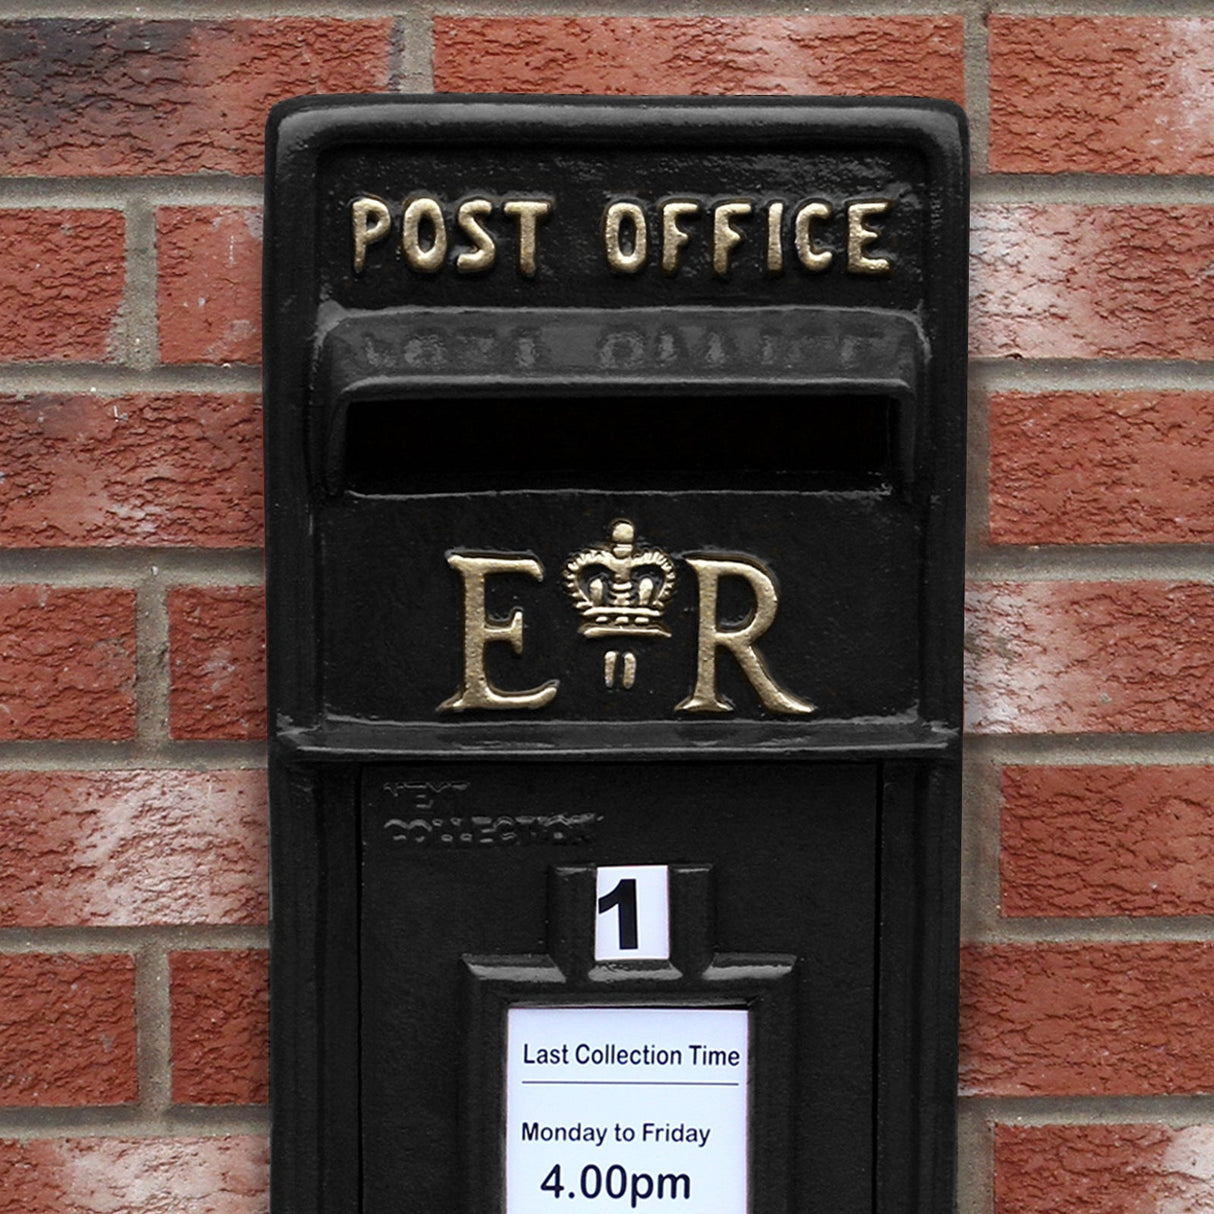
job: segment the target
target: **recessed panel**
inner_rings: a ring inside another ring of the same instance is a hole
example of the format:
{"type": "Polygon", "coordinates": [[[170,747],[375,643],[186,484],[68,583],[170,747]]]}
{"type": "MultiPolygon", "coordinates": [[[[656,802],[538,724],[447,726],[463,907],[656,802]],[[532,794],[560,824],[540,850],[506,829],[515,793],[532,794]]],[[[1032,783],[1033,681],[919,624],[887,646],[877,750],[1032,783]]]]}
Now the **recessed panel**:
{"type": "MultiPolygon", "coordinates": [[[[555,1006],[572,1017],[550,1042],[570,1046],[568,1078],[578,1078],[577,1046],[621,1046],[628,1038],[583,1030],[570,1005],[602,1005],[613,984],[626,1004],[670,1005],[672,989],[694,1025],[694,1004],[739,1009],[739,999],[679,987],[681,968],[705,966],[744,985],[748,967],[776,957],[793,958],[794,1043],[752,1047],[753,1099],[770,1098],[773,1083],[786,1093],[791,1122],[787,1127],[803,1202],[828,1190],[852,1213],[870,1209],[872,1170],[877,828],[881,770],[873,764],[666,762],[481,762],[371,766],[362,777],[360,981],[361,1125],[366,1214],[390,1210],[405,1187],[423,1208],[453,1209],[470,1167],[459,1131],[469,1118],[494,1138],[505,1133],[508,1056],[505,1024],[521,1004],[555,1006]],[[673,892],[679,865],[707,868],[705,902],[696,910],[671,899],[671,956],[668,960],[594,961],[599,892],[592,871],[582,902],[567,911],[554,902],[554,880],[572,866],[624,870],[644,865],[668,867],[673,892]],[[501,1009],[472,1017],[463,969],[470,958],[502,978],[541,981],[547,994],[503,993],[501,1009]],[[596,978],[561,977],[580,938],[596,978]],[[688,921],[702,936],[687,948],[688,921]],[[472,1056],[484,1070],[469,1075],[472,1056]]],[[[679,1049],[711,1041],[663,1042],[638,1029],[635,1045],[679,1049]]],[[[616,1062],[595,1079],[642,1078],[616,1062]]],[[[557,1204],[546,1191],[536,1194],[538,1212],[557,1204]]],[[[506,1143],[483,1141],[476,1151],[494,1154],[506,1143]]],[[[560,1209],[575,1210],[582,1198],[560,1197],[560,1209]]],[[[501,1214],[490,1194],[486,1214],[501,1214]]],[[[688,1047],[680,1064],[697,1065],[688,1047]]]]}

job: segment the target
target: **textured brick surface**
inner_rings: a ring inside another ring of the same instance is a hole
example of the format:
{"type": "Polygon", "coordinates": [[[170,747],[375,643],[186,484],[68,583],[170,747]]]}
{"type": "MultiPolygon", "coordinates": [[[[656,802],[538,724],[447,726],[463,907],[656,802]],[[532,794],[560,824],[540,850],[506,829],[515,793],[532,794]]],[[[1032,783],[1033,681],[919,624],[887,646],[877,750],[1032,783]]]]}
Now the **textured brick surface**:
{"type": "Polygon", "coordinates": [[[0,1140],[0,1214],[268,1214],[268,1147],[265,1139],[251,1135],[172,1139],[92,1137],[24,1141],[0,1140]]]}
{"type": "Polygon", "coordinates": [[[82,394],[0,399],[0,468],[0,545],[17,548],[147,545],[258,546],[262,539],[261,486],[261,416],[257,396],[143,395],[112,398],[82,394]]]}
{"type": "Polygon", "coordinates": [[[170,696],[170,728],[174,738],[213,739],[265,738],[265,682],[264,593],[257,587],[182,587],[171,590],[168,598],[172,681],[170,696]]]}
{"type": "Polygon", "coordinates": [[[661,18],[621,17],[436,18],[434,72],[436,90],[520,93],[699,94],[789,93],[923,95],[963,100],[963,26],[959,16],[661,18]]]}
{"type": "Polygon", "coordinates": [[[175,1103],[211,1105],[265,1103],[268,1098],[268,988],[267,955],[260,950],[196,951],[175,953],[170,956],[171,980],[173,1073],[171,1094],[175,1103]]]}
{"type": "Polygon", "coordinates": [[[135,674],[135,598],[130,590],[17,585],[0,588],[0,740],[33,739],[119,739],[133,737],[135,722],[134,684],[135,674]]]}
{"type": "Polygon", "coordinates": [[[995,1214],[1056,1214],[1063,1209],[1071,1214],[1206,1214],[1214,1208],[1214,1124],[1182,1125],[1091,1125],[997,1126],[995,1132],[995,1214]]]}
{"type": "Polygon", "coordinates": [[[992,16],[989,21],[991,68],[991,169],[1005,172],[1214,173],[1214,20],[1136,17],[1073,17],[1027,18],[992,16]]]}
{"type": "Polygon", "coordinates": [[[131,1103],[138,1097],[134,995],[135,970],[132,957],[124,955],[19,954],[0,956],[0,1106],[109,1105],[131,1103]]]}
{"type": "Polygon", "coordinates": [[[1165,942],[1122,944],[1086,942],[1069,944],[984,946],[964,949],[962,967],[961,1087],[969,1094],[1035,1096],[1188,1094],[1214,1091],[1214,1018],[1208,1014],[1214,994],[1214,943],[1165,942]]]}
{"type": "Polygon", "coordinates": [[[0,927],[115,926],[161,923],[261,923],[267,918],[265,773],[256,771],[156,771],[42,772],[0,772],[0,927]]]}
{"type": "Polygon", "coordinates": [[[1082,766],[1074,767],[1011,767],[1004,770],[1001,842],[1002,912],[1010,916],[1212,915],[1214,907],[1214,768],[1178,766],[1082,766]]]}
{"type": "MultiPolygon", "coordinates": [[[[27,361],[102,361],[114,355],[123,294],[125,222],[121,213],[107,210],[44,210],[0,209],[0,314],[6,318],[0,329],[0,359],[27,361]]],[[[0,122],[0,141],[6,136],[0,122]]]]}
{"type": "Polygon", "coordinates": [[[1214,726],[1214,586],[1194,583],[1004,582],[972,585],[967,597],[966,672],[966,719],[971,731],[990,733],[1117,731],[1135,733],[1208,730],[1214,726]]]}
{"type": "Polygon", "coordinates": [[[993,543],[1024,544],[1214,542],[1214,394],[1198,392],[1119,392],[996,393],[990,400],[990,535],[993,543]]]}
{"type": "Polygon", "coordinates": [[[1054,204],[987,204],[974,207],[971,222],[972,275],[971,346],[976,355],[1045,358],[1214,358],[1214,312],[1209,307],[1208,268],[1214,260],[1214,208],[1191,206],[1089,206],[1054,204]]]}
{"type": "Polygon", "coordinates": [[[153,174],[206,172],[259,173],[262,166],[264,117],[272,102],[299,94],[383,91],[388,87],[392,23],[387,19],[355,21],[312,17],[212,22],[56,19],[0,22],[0,172],[33,175],[153,174]]]}
{"type": "MultiPolygon", "coordinates": [[[[159,381],[205,386],[219,365],[259,362],[260,210],[224,175],[260,173],[263,114],[279,95],[394,88],[402,61],[398,19],[230,18],[241,6],[152,5],[203,19],[63,18],[0,21],[0,174],[30,178],[0,211],[0,361],[122,362],[132,339],[123,310],[125,217],[116,210],[67,208],[137,195],[134,236],[142,244],[148,196],[154,213],[158,372],[139,396],[95,397],[80,368],[78,394],[0,399],[0,547],[41,549],[12,568],[49,567],[49,580],[96,580],[130,547],[131,570],[161,561],[152,548],[176,546],[168,605],[168,662],[172,738],[208,743],[264,736],[262,592],[217,586],[235,567],[209,550],[261,543],[258,412],[252,394],[167,394],[159,381]],[[103,177],[77,203],[56,176],[103,177]],[[137,182],[183,174],[180,192],[137,182]]],[[[84,925],[107,951],[171,948],[169,989],[141,1005],[150,1016],[168,999],[171,1024],[135,1023],[135,957],[0,953],[0,1105],[114,1105],[88,1116],[84,1138],[0,1142],[0,1214],[267,1214],[266,1142],[258,1137],[132,1138],[129,1107],[139,1096],[134,1042],[171,1039],[171,1073],[151,1076],[178,1103],[247,1122],[239,1107],[266,1101],[266,954],[222,950],[210,924],[260,924],[266,920],[264,775],[247,771],[0,771],[0,922],[12,950],[34,928],[39,948],[76,947],[84,925]]],[[[509,92],[932,94],[964,99],[964,22],[979,56],[987,14],[955,3],[871,16],[863,5],[785,6],[797,16],[562,17],[489,6],[434,20],[436,87],[509,92]]],[[[1085,176],[1035,199],[1031,180],[975,208],[973,349],[996,358],[1214,360],[1214,205],[1192,178],[1150,188],[1085,176]]],[[[981,946],[966,953],[963,1080],[997,1122],[1016,1119],[1021,1096],[1038,1097],[1031,1120],[1081,1120],[1085,1098],[1179,1094],[1163,1107],[1171,1120],[1187,1094],[1214,1092],[1214,943],[1123,943],[1119,926],[1092,923],[1096,941],[981,946]]],[[[1214,585],[1059,580],[974,587],[967,670],[971,727],[981,732],[1158,734],[1214,730],[1214,585]]],[[[1214,174],[1214,17],[1027,17],[1047,5],[1003,5],[990,19],[991,166],[1010,173],[1214,174]]],[[[1015,545],[1214,544],[1214,396],[1196,391],[997,392],[990,401],[990,540],[1015,545]]],[[[1001,913],[1010,917],[1214,915],[1214,767],[1032,767],[1003,771],[1001,913]]],[[[0,588],[0,741],[135,736],[133,592],[71,586],[0,588]]],[[[993,1214],[1214,1214],[1214,1127],[1086,1125],[996,1126],[993,1214]]],[[[22,749],[18,764],[96,766],[96,745],[78,755],[22,749]]],[[[18,1132],[62,1133],[74,1113],[17,1113],[18,1132]]],[[[964,1189],[988,1212],[986,1158],[964,1160],[964,1189]]],[[[1063,553],[1051,554],[1051,572],[1089,577],[1063,553]]],[[[1044,370],[1055,386],[1081,381],[1064,366],[1044,370]]],[[[178,762],[151,738],[148,762],[178,762]]],[[[1149,550],[1125,570],[1152,577],[1149,550]]]]}
{"type": "Polygon", "coordinates": [[[231,362],[255,364],[260,361],[260,283],[262,240],[262,218],[260,210],[249,208],[164,208],[157,212],[158,292],[161,360],[167,363],[204,363],[231,362]]]}

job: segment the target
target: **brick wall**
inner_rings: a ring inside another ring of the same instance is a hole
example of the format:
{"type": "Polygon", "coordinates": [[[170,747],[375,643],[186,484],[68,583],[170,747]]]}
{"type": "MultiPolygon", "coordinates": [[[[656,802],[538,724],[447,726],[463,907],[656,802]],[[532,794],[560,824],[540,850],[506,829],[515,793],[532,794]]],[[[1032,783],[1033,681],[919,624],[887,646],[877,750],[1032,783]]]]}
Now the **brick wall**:
{"type": "Polygon", "coordinates": [[[0,1214],[264,1211],[266,1202],[265,883],[258,376],[261,122],[273,99],[306,91],[919,92],[965,101],[975,128],[970,612],[961,1205],[965,1214],[1211,1210],[1214,1203],[1214,577],[1208,557],[1214,529],[1214,6],[1185,0],[913,0],[578,4],[425,7],[384,0],[212,5],[204,0],[146,0],[141,6],[12,2],[0,17],[0,733],[0,1214]]]}

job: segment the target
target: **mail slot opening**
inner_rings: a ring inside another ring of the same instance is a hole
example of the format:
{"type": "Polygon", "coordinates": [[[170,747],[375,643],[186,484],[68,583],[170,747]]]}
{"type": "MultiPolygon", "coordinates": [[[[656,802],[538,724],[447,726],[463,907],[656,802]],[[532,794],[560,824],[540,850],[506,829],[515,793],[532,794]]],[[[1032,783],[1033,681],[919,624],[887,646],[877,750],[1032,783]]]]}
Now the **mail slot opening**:
{"type": "Polygon", "coordinates": [[[346,416],[343,488],[357,494],[380,495],[532,489],[580,489],[608,482],[618,489],[662,488],[713,490],[805,489],[830,491],[881,489],[891,481],[899,447],[897,401],[888,395],[771,395],[738,393],[712,396],[628,395],[529,398],[507,397],[355,401],[346,416]]]}

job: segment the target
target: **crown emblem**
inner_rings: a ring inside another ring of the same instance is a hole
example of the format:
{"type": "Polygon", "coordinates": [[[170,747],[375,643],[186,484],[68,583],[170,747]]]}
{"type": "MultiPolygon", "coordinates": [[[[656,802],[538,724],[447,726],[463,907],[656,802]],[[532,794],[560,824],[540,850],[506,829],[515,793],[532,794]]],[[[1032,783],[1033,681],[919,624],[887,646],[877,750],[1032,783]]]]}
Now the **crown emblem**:
{"type": "Polygon", "coordinates": [[[585,619],[578,632],[589,637],[631,635],[670,636],[669,630],[660,622],[665,606],[675,588],[675,568],[670,556],[656,548],[636,548],[634,527],[630,520],[620,519],[613,522],[609,544],[577,553],[568,560],[563,571],[564,582],[575,607],[585,619]]]}

